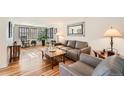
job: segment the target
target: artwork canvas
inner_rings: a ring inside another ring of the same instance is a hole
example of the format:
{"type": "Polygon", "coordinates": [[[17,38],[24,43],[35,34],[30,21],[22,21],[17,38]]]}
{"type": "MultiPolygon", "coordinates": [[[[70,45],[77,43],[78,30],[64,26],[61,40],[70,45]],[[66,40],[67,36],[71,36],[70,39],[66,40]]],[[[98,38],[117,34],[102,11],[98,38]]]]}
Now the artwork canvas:
{"type": "Polygon", "coordinates": [[[8,38],[12,38],[12,24],[9,20],[8,27],[8,38]]]}

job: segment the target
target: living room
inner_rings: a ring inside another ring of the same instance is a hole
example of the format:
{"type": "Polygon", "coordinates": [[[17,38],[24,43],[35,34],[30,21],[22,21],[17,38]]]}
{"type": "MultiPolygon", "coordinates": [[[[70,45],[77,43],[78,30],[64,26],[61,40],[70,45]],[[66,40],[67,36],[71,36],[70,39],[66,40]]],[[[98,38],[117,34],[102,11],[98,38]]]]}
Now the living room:
{"type": "Polygon", "coordinates": [[[97,93],[101,92],[106,93],[123,93],[124,73],[124,14],[123,10],[124,8],[124,0],[29,0],[1,0],[0,3],[0,92],[7,93],[26,93],[24,92],[31,93],[59,93],[97,93]]]}
{"type": "MultiPolygon", "coordinates": [[[[53,75],[60,75],[61,72],[59,68],[59,64],[58,62],[57,67],[52,66],[52,68],[47,66],[41,70],[45,69],[44,73],[48,73],[47,74],[41,74],[42,72],[38,70],[41,63],[44,63],[42,56],[43,55],[41,52],[46,46],[50,48],[51,48],[51,41],[55,41],[56,45],[59,43],[63,43],[65,40],[87,42],[89,48],[87,53],[85,52],[81,52],[92,56],[96,57],[97,55],[103,58],[103,57],[108,58],[105,56],[100,52],[108,51],[112,49],[114,51],[114,55],[120,55],[123,57],[124,53],[123,49],[124,45],[122,44],[124,41],[123,37],[124,31],[123,33],[124,26],[123,28],[124,22],[124,18],[122,17],[9,17],[1,17],[0,20],[3,22],[0,24],[1,28],[0,29],[4,31],[2,32],[1,37],[1,43],[2,53],[0,57],[1,60],[0,65],[1,70],[1,75],[53,75]],[[21,46],[20,50],[21,52],[19,59],[16,61],[12,61],[11,64],[13,65],[10,65],[10,55],[11,57],[10,50],[6,47],[11,46],[13,46],[14,43],[21,46]],[[25,73],[31,73],[29,74],[17,74],[18,68],[14,69],[17,70],[14,74],[13,69],[10,70],[11,71],[12,70],[12,74],[2,74],[2,73],[6,73],[8,70],[8,68],[13,67],[15,64],[20,66],[20,62],[21,63],[27,67],[26,69],[27,71],[27,68],[31,68],[25,73]],[[113,40],[112,43],[114,44],[110,44],[110,37],[108,37],[104,36],[105,32],[111,29],[115,30],[121,35],[117,36],[113,36],[113,40]],[[43,42],[40,42],[43,40],[38,40],[38,38],[40,34],[39,32],[43,32],[47,27],[47,32],[48,37],[45,42],[46,44],[47,45],[43,46],[43,42]],[[35,43],[33,46],[31,43],[33,40],[35,43]],[[30,60],[30,63],[25,62],[30,60]],[[55,73],[53,74],[48,74],[49,71],[49,73],[55,73]],[[38,72],[38,74],[34,74],[34,73],[38,72]],[[27,41],[23,43],[22,41],[27,41]],[[2,72],[3,68],[5,70],[2,72]],[[57,68],[58,69],[53,69],[53,68],[57,68]],[[31,66],[32,64],[34,68],[31,66]],[[28,43],[26,42],[29,41],[28,43]],[[29,55],[31,56],[26,56],[29,55]],[[27,59],[24,58],[26,57],[27,59]],[[45,68],[50,68],[48,69],[45,68]]],[[[70,61],[77,62],[80,58],[81,53],[77,55],[74,54],[66,51],[67,55],[70,53],[71,57],[70,55],[69,63],[67,59],[66,58],[67,64],[72,64],[74,63],[70,62],[70,61]],[[75,60],[75,56],[79,57],[75,60]],[[74,59],[74,60],[70,60],[70,59],[74,59]]],[[[83,46],[80,44],[76,46],[78,47],[83,46]]],[[[76,51],[72,51],[70,52],[75,52],[76,54],[76,51]]]]}

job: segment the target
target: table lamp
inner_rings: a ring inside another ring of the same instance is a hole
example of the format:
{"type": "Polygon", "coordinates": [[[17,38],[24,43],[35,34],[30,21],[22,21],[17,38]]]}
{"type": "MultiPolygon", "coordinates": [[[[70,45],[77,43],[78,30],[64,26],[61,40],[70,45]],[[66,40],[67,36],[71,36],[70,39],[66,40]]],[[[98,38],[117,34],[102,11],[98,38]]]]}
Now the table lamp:
{"type": "Polygon", "coordinates": [[[59,38],[60,36],[64,36],[64,34],[61,30],[61,32],[56,33],[57,38],[57,42],[59,42],[59,38]]]}
{"type": "Polygon", "coordinates": [[[110,37],[111,41],[110,42],[111,48],[111,52],[113,52],[113,39],[114,37],[118,37],[122,36],[118,30],[111,27],[111,28],[106,31],[104,35],[106,37],[110,37]]]}

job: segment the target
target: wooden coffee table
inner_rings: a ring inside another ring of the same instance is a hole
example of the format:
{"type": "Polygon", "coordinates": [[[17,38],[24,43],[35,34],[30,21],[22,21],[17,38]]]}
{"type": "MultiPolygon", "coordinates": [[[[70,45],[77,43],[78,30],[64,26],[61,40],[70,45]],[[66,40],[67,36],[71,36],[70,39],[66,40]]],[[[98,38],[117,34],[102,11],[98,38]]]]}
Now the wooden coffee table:
{"type": "Polygon", "coordinates": [[[58,62],[57,63],[61,62],[65,63],[65,56],[66,52],[62,51],[64,50],[56,49],[56,50],[51,52],[51,51],[48,50],[50,49],[43,49],[42,52],[42,58],[45,57],[50,61],[52,65],[52,70],[54,66],[54,63],[58,62]]]}

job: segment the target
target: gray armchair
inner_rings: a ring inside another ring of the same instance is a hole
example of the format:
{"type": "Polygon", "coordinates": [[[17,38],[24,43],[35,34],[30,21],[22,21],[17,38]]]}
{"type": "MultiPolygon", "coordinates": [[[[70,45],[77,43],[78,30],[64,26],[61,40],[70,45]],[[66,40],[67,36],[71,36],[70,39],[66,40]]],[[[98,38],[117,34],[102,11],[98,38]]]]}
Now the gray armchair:
{"type": "Polygon", "coordinates": [[[70,65],[68,65],[68,66],[62,63],[59,64],[60,75],[63,76],[120,76],[124,75],[124,59],[123,59],[120,57],[115,55],[115,56],[108,57],[108,58],[103,60],[103,59],[98,58],[85,54],[81,54],[80,56],[80,60],[70,65]]]}
{"type": "Polygon", "coordinates": [[[85,54],[82,53],[80,56],[80,57],[79,61],[76,62],[68,66],[62,63],[59,64],[60,75],[65,76],[83,76],[81,75],[86,76],[87,76],[91,75],[96,66],[103,60],[99,58],[98,58],[85,54]]]}

